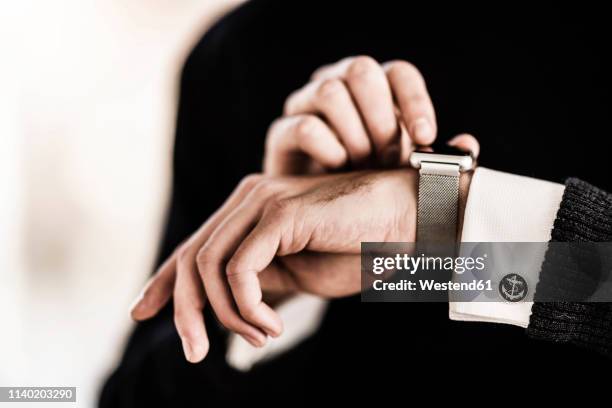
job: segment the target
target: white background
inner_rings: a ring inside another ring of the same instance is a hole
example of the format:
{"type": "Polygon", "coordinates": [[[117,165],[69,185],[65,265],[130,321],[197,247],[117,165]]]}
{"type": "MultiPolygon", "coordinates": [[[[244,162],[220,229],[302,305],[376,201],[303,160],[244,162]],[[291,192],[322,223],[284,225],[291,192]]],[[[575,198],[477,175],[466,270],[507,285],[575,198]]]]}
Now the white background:
{"type": "Polygon", "coordinates": [[[235,5],[236,0],[65,0],[51,1],[21,0],[0,5],[0,386],[76,386],[78,403],[66,406],[93,407],[102,381],[117,361],[131,324],[128,315],[129,305],[150,272],[158,242],[168,195],[178,73],[187,52],[214,18],[226,8],[235,5]]]}

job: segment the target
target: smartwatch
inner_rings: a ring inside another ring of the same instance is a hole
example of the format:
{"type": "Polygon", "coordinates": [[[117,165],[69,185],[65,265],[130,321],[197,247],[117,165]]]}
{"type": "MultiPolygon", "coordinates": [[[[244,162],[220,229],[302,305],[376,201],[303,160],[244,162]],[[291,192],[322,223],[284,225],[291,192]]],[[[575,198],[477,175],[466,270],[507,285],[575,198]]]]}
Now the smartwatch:
{"type": "Polygon", "coordinates": [[[410,166],[419,170],[417,221],[416,242],[422,244],[456,244],[458,231],[459,179],[461,173],[473,170],[475,166],[475,160],[472,154],[447,145],[440,144],[429,148],[418,149],[410,155],[410,166]]]}

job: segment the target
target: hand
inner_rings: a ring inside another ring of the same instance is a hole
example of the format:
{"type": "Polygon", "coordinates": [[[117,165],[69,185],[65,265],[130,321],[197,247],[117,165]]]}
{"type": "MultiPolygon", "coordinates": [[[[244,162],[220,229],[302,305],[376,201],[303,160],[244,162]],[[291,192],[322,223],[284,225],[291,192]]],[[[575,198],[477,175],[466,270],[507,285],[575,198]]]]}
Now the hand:
{"type": "Polygon", "coordinates": [[[229,329],[241,335],[254,346],[264,345],[267,335],[278,336],[282,330],[282,323],[276,313],[262,301],[262,289],[258,278],[261,272],[262,283],[273,289],[306,290],[328,296],[343,295],[359,291],[359,268],[355,268],[349,286],[343,281],[349,277],[329,273],[321,275],[306,269],[318,264],[321,271],[332,270],[329,265],[339,265],[343,260],[334,256],[354,257],[346,267],[356,267],[361,241],[413,241],[415,233],[416,193],[416,176],[414,170],[402,169],[383,172],[367,172],[305,177],[280,177],[252,176],[243,181],[222,207],[164,263],[147,285],[141,298],[132,309],[132,316],[139,321],[155,315],[173,294],[175,321],[188,361],[197,362],[204,358],[209,348],[202,311],[208,301],[220,322],[229,329]],[[318,279],[334,279],[340,284],[332,285],[320,284],[318,279]],[[329,254],[310,258],[304,251],[314,251],[329,254]],[[302,258],[287,255],[301,253],[302,258]]]}
{"type": "MultiPolygon", "coordinates": [[[[359,250],[361,241],[413,241],[415,233],[416,191],[415,170],[401,169],[387,172],[369,172],[303,177],[287,177],[251,176],[243,181],[220,209],[167,260],[150,280],[132,309],[133,319],[143,320],[154,316],[174,294],[175,324],[182,340],[186,358],[192,362],[198,362],[206,355],[209,345],[202,312],[208,299],[219,320],[226,328],[240,334],[254,346],[263,346],[267,335],[280,335],[283,326],[275,312],[262,302],[262,289],[282,294],[303,291],[326,297],[345,296],[358,292],[360,288],[359,250]]],[[[478,155],[479,145],[473,137],[460,137],[453,140],[455,146],[478,155]]],[[[463,174],[460,185],[462,207],[466,201],[470,175],[463,174]]]]}
{"type": "Polygon", "coordinates": [[[289,96],[285,103],[284,116],[276,120],[270,128],[267,136],[264,163],[264,173],[273,175],[319,173],[325,170],[336,169],[350,165],[354,168],[377,167],[393,167],[406,162],[413,145],[430,145],[435,139],[437,130],[435,112],[423,78],[417,68],[405,61],[391,61],[381,65],[369,56],[347,58],[319,69],[313,74],[310,82],[289,96]]]}

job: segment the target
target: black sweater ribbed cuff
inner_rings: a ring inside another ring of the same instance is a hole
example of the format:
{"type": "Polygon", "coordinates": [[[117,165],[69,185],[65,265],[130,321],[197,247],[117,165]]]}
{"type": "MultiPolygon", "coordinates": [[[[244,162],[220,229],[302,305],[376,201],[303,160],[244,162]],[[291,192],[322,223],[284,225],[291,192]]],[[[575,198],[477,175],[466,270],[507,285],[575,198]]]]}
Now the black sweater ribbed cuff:
{"type": "MultiPolygon", "coordinates": [[[[584,303],[554,302],[544,303],[538,302],[538,292],[537,290],[527,333],[532,338],[562,343],[569,343],[597,351],[612,357],[612,303],[584,303]]],[[[567,180],[564,195],[554,225],[551,242],[612,242],[612,195],[585,182],[573,178],[567,180]]],[[[555,274],[555,268],[548,268],[545,261],[539,281],[553,281],[558,279],[550,274],[555,274]]],[[[582,281],[581,276],[575,276],[576,283],[582,281]]]]}

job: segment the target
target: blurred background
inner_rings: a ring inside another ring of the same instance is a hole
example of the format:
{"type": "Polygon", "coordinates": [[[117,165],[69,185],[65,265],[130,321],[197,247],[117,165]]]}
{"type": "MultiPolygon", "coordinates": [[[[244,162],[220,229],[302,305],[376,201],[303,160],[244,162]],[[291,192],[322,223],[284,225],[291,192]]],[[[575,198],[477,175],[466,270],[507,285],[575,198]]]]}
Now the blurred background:
{"type": "Polygon", "coordinates": [[[239,0],[57,0],[26,0],[2,3],[0,19],[0,386],[77,386],[77,407],[93,407],[102,381],[117,362],[131,325],[127,310],[153,266],[168,199],[173,135],[179,71],[188,52],[207,27],[239,0]]]}

